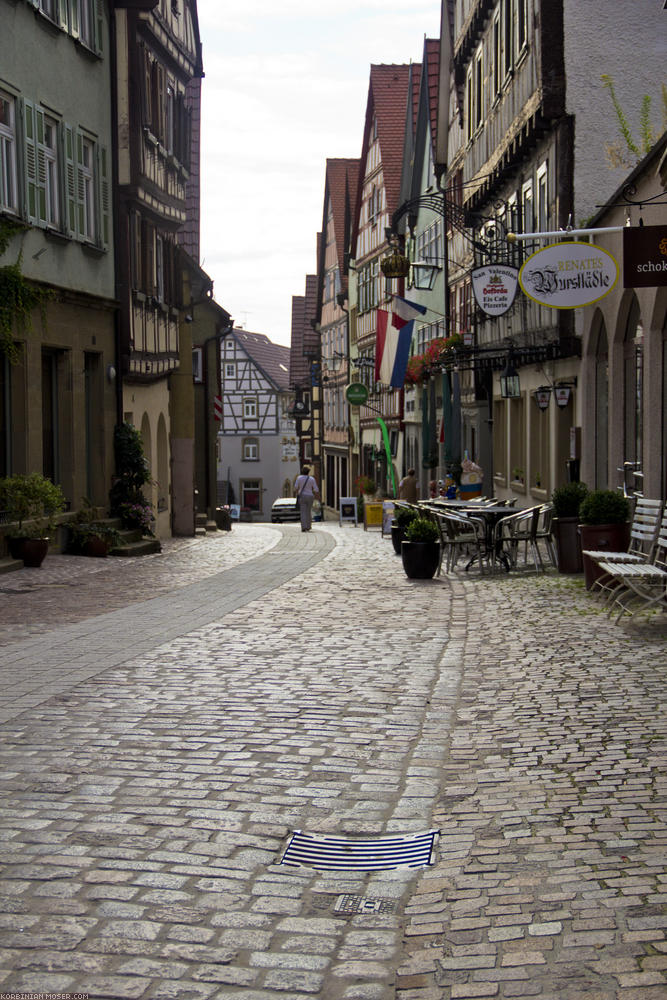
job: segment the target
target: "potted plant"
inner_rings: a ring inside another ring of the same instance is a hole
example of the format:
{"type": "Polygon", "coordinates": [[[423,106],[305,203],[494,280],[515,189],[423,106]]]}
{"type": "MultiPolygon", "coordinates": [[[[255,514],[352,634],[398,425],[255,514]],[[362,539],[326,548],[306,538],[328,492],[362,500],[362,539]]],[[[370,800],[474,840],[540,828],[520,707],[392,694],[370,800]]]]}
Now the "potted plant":
{"type": "Polygon", "coordinates": [[[60,487],[39,473],[17,474],[0,480],[0,509],[4,510],[7,519],[13,526],[9,533],[9,546],[12,557],[23,560],[25,566],[39,567],[47,554],[50,537],[55,530],[55,516],[64,509],[66,502],[60,487]]]}
{"type": "Polygon", "coordinates": [[[120,536],[117,530],[111,525],[98,518],[96,509],[87,498],[83,498],[82,505],[74,520],[69,526],[70,541],[69,548],[72,553],[95,557],[106,557],[111,548],[120,543],[120,536]]]}
{"type": "Polygon", "coordinates": [[[405,538],[401,545],[401,554],[403,567],[407,576],[412,579],[432,579],[438,567],[440,559],[440,552],[439,533],[437,527],[430,519],[418,516],[412,520],[405,530],[405,538]]]}
{"type": "Polygon", "coordinates": [[[588,493],[588,486],[582,482],[570,482],[554,489],[551,499],[554,509],[554,518],[552,522],[552,528],[556,549],[558,570],[562,573],[581,573],[583,568],[581,549],[581,541],[578,529],[579,521],[579,510],[582,502],[588,493]]]}
{"type": "Polygon", "coordinates": [[[591,491],[582,502],[579,513],[579,530],[583,555],[583,565],[586,589],[590,589],[595,580],[603,573],[598,564],[585,554],[586,550],[618,552],[627,550],[630,539],[630,505],[628,499],[618,490],[603,489],[591,491]]]}
{"type": "Polygon", "coordinates": [[[401,555],[401,544],[405,537],[405,532],[410,523],[418,516],[417,511],[410,507],[405,507],[397,506],[391,529],[391,537],[394,550],[397,555],[401,555]]]}

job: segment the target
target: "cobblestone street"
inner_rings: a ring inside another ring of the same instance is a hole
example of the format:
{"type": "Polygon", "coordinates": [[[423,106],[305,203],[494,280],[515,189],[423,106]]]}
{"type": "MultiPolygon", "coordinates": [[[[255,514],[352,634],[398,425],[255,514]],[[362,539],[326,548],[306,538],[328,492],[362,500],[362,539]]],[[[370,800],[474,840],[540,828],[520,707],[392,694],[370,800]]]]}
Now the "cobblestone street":
{"type": "Polygon", "coordinates": [[[327,521],[304,534],[295,526],[237,524],[232,532],[165,542],[163,553],[132,561],[49,555],[42,569],[0,576],[1,779],[0,988],[7,992],[80,992],[96,998],[275,1000],[439,1000],[528,996],[574,1000],[663,1000],[667,965],[665,762],[667,632],[663,618],[615,625],[584,590],[582,578],[524,573],[480,577],[476,570],[430,581],[408,581],[387,537],[327,521]],[[441,831],[431,867],[355,875],[279,865],[289,833],[295,830],[362,838],[432,829],[441,831]]]}

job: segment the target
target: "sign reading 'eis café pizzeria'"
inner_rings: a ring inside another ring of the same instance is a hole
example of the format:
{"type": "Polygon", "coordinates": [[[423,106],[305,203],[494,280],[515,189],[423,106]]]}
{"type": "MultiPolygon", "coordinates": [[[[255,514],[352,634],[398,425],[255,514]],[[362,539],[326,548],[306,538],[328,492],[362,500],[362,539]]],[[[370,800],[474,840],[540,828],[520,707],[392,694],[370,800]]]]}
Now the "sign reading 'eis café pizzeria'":
{"type": "Polygon", "coordinates": [[[601,299],[611,291],[618,279],[619,270],[616,261],[612,255],[598,246],[581,242],[566,242],[545,247],[534,254],[525,261],[519,273],[519,282],[524,293],[539,304],[554,308],[569,309],[588,305],[601,299]]]}
{"type": "Polygon", "coordinates": [[[489,316],[500,316],[509,310],[514,300],[517,291],[518,269],[507,265],[494,263],[489,265],[476,268],[471,271],[471,279],[474,297],[480,309],[489,316]]]}

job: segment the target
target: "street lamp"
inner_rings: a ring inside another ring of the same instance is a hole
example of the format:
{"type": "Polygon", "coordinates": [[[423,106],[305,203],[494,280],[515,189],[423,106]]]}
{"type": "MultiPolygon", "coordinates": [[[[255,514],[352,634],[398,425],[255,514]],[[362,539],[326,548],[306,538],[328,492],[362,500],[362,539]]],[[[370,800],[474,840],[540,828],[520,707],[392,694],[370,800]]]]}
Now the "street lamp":
{"type": "Polygon", "coordinates": [[[520,397],[520,382],[519,375],[513,364],[512,353],[510,352],[507,359],[506,367],[500,378],[500,393],[502,398],[507,398],[511,399],[520,397]]]}
{"type": "Polygon", "coordinates": [[[441,269],[439,265],[425,261],[417,261],[412,264],[412,275],[414,287],[419,290],[430,291],[433,289],[437,275],[441,269]]]}

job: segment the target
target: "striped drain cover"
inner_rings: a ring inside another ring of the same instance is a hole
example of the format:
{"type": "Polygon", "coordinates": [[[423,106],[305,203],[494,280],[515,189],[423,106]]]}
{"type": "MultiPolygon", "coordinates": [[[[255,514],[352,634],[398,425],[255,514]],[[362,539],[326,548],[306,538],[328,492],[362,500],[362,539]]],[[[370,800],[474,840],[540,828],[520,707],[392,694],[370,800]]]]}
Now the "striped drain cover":
{"type": "Polygon", "coordinates": [[[373,840],[353,840],[315,835],[294,831],[281,860],[281,864],[308,867],[318,870],[375,871],[395,869],[401,867],[415,868],[429,866],[437,829],[401,837],[385,837],[373,840]]]}

